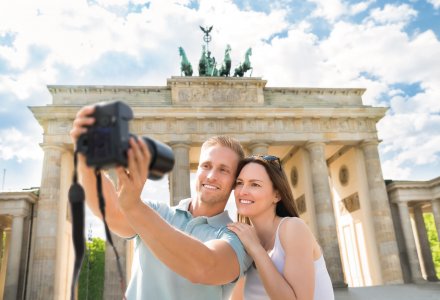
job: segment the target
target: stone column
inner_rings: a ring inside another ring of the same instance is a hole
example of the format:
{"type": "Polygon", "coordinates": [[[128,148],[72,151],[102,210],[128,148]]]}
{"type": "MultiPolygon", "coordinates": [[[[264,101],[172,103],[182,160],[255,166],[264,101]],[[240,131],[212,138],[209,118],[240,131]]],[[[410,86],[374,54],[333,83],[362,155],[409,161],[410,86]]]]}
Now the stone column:
{"type": "Polygon", "coordinates": [[[416,244],[412,228],[410,215],[409,210],[407,203],[400,202],[398,205],[400,218],[405,242],[408,259],[411,273],[411,277],[413,282],[420,282],[424,280],[421,272],[420,265],[417,253],[416,244]]]}
{"type": "Polygon", "coordinates": [[[0,227],[0,273],[2,269],[2,261],[3,255],[2,257],[3,251],[3,235],[4,231],[3,228],[0,227]]]}
{"type": "MultiPolygon", "coordinates": [[[[105,257],[105,273],[104,286],[103,299],[116,300],[122,299],[124,291],[122,291],[121,287],[119,274],[118,270],[117,263],[114,251],[109,242],[107,240],[106,244],[105,257]]],[[[126,240],[114,234],[111,234],[114,245],[118,253],[125,282],[126,287],[129,280],[125,274],[126,266],[126,240]]]]}
{"type": "Polygon", "coordinates": [[[173,206],[178,204],[180,200],[192,197],[191,196],[190,183],[190,168],[189,155],[190,145],[185,142],[176,142],[171,144],[175,157],[175,164],[173,169],[169,176],[170,184],[170,189],[171,201],[170,205],[173,206]]]}
{"type": "Polygon", "coordinates": [[[34,247],[33,251],[32,272],[30,275],[30,286],[29,295],[38,300],[53,299],[55,291],[56,269],[57,251],[56,247],[57,243],[59,203],[60,201],[60,192],[61,160],[64,149],[60,146],[54,145],[43,144],[44,156],[41,185],[39,199],[37,203],[37,216],[35,220],[35,230],[33,238],[33,243],[34,247]]]}
{"type": "Polygon", "coordinates": [[[13,300],[17,299],[18,294],[18,290],[20,267],[20,263],[22,250],[23,232],[24,216],[13,216],[12,222],[11,235],[9,257],[8,257],[6,278],[4,294],[4,300],[13,300]]]}
{"type": "Polygon", "coordinates": [[[437,278],[431,251],[427,233],[423,217],[423,213],[420,206],[414,206],[414,215],[415,221],[421,252],[422,260],[423,258],[423,263],[428,281],[437,281],[437,278]]]}
{"type": "Polygon", "coordinates": [[[248,147],[251,155],[264,155],[268,153],[268,150],[269,144],[268,144],[264,142],[257,142],[249,145],[248,147]]]}
{"type": "Polygon", "coordinates": [[[312,177],[313,195],[314,201],[319,243],[323,250],[328,270],[334,287],[346,287],[342,266],[336,226],[336,222],[333,207],[329,182],[329,175],[325,157],[325,143],[321,142],[314,142],[306,144],[306,148],[310,155],[310,168],[312,177]]]}
{"type": "Polygon", "coordinates": [[[432,203],[432,210],[434,218],[436,228],[437,232],[438,239],[440,242],[440,200],[438,199],[436,200],[432,200],[431,205],[432,203]]]}
{"type": "Polygon", "coordinates": [[[382,267],[382,276],[385,283],[401,283],[403,280],[397,244],[386,189],[382,173],[378,149],[378,140],[363,142],[360,146],[364,155],[369,194],[372,214],[371,219],[373,223],[377,242],[379,250],[380,263],[382,267]]]}
{"type": "Polygon", "coordinates": [[[3,256],[1,259],[0,280],[0,300],[3,295],[4,295],[5,281],[6,281],[7,263],[9,254],[11,234],[10,229],[9,230],[8,228],[3,231],[5,235],[5,243],[3,252],[3,256]]]}

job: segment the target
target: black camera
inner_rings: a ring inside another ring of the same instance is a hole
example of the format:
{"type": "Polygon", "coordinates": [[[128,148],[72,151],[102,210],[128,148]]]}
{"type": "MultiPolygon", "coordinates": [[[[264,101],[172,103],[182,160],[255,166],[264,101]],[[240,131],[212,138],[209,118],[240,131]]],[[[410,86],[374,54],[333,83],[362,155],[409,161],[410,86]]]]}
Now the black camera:
{"type": "MultiPolygon", "coordinates": [[[[96,168],[103,169],[115,166],[122,166],[127,167],[128,163],[127,158],[127,151],[130,147],[129,142],[130,137],[137,137],[129,133],[129,122],[133,117],[133,113],[130,107],[122,101],[115,101],[113,102],[101,103],[96,105],[94,114],[95,122],[92,126],[88,127],[88,131],[80,136],[76,146],[77,150],[85,155],[87,165],[96,168]]],[[[151,154],[151,162],[149,168],[149,179],[156,180],[161,179],[165,173],[171,171],[174,165],[174,155],[172,149],[167,145],[151,138],[143,136],[142,138],[148,147],[151,154]]]]}

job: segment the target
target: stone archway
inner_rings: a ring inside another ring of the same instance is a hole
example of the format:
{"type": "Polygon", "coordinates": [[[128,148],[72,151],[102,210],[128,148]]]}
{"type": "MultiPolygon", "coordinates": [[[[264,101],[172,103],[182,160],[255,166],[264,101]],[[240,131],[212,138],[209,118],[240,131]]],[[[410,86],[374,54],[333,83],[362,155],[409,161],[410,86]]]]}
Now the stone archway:
{"type": "MultiPolygon", "coordinates": [[[[135,117],[130,126],[131,132],[138,135],[148,135],[170,145],[175,153],[178,167],[170,174],[171,205],[182,198],[190,196],[190,168],[197,163],[199,146],[209,137],[220,134],[230,135],[238,139],[249,153],[269,153],[281,157],[288,175],[296,168],[298,183],[292,183],[294,193],[304,210],[304,216],[316,235],[324,251],[334,286],[345,286],[341,254],[341,234],[338,228],[338,215],[335,211],[347,196],[348,191],[340,190],[340,199],[334,193],[336,166],[351,150],[356,157],[347,160],[362,162],[355,169],[363,169],[363,176],[358,176],[356,186],[363,217],[366,243],[370,244],[371,259],[368,263],[375,283],[380,284],[402,282],[399,256],[377,149],[378,142],[376,124],[385,114],[386,108],[364,106],[361,99],[365,89],[311,88],[266,88],[266,81],[258,78],[180,77],[171,77],[163,87],[103,86],[48,86],[53,98],[52,104],[42,107],[31,107],[32,112],[44,129],[43,147],[45,155],[40,201],[48,209],[45,213],[66,214],[65,195],[70,178],[72,150],[68,134],[76,111],[82,106],[102,101],[123,100],[133,108],[135,117]]],[[[31,290],[36,299],[45,299],[53,296],[59,285],[57,278],[66,278],[67,270],[54,267],[66,259],[65,253],[51,249],[55,254],[49,260],[34,256],[31,290]],[[46,268],[48,263],[54,268],[46,268]]],[[[41,229],[49,224],[55,228],[62,228],[69,222],[63,218],[37,221],[36,238],[48,241],[67,240],[63,228],[49,233],[41,229]]],[[[47,245],[36,243],[34,251],[42,251],[47,245]]]]}

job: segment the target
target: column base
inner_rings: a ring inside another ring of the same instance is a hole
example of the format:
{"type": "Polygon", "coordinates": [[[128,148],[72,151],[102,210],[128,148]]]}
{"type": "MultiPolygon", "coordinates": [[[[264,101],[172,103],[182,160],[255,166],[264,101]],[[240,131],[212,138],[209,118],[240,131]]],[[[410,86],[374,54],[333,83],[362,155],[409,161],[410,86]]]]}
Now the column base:
{"type": "Polygon", "coordinates": [[[348,284],[344,282],[336,282],[332,283],[333,288],[336,289],[343,289],[348,288],[348,284]]]}

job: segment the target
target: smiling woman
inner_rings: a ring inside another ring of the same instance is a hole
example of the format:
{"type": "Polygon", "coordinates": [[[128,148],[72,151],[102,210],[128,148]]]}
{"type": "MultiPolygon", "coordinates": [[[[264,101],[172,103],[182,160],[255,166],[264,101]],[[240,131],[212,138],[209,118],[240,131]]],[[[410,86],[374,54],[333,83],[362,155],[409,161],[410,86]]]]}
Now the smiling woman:
{"type": "Polygon", "coordinates": [[[234,194],[237,208],[239,222],[231,224],[227,227],[237,234],[248,252],[254,260],[254,266],[247,271],[245,279],[241,279],[234,292],[232,299],[296,299],[314,299],[318,300],[334,299],[332,284],[325,263],[321,249],[305,222],[298,218],[298,214],[289,184],[278,157],[267,155],[262,156],[252,156],[240,161],[234,194]]]}

